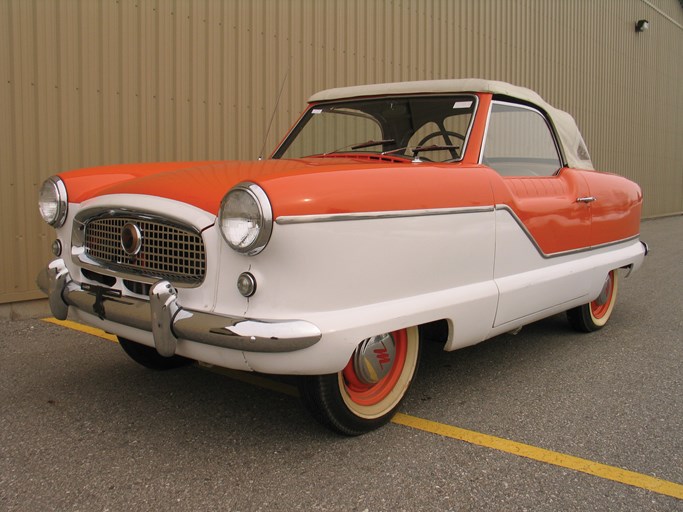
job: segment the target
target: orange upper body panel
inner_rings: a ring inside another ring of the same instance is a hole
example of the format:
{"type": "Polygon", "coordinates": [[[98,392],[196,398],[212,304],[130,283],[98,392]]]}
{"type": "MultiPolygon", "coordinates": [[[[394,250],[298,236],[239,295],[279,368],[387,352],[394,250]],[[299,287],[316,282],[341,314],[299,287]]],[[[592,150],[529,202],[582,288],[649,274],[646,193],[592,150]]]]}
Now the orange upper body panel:
{"type": "Polygon", "coordinates": [[[180,162],[136,164],[90,168],[67,172],[59,175],[66,184],[70,202],[78,203],[94,197],[112,194],[129,194],[150,195],[167,198],[190,204],[211,213],[217,213],[222,197],[237,183],[247,180],[258,182],[266,176],[273,175],[285,176],[293,172],[303,173],[320,171],[319,166],[303,161],[279,160],[259,161],[180,162]]]}
{"type": "Polygon", "coordinates": [[[523,224],[540,249],[547,255],[600,245],[633,237],[639,234],[642,196],[638,185],[622,177],[607,173],[572,169],[564,167],[557,175],[545,177],[502,177],[491,178],[496,204],[508,206],[523,224]],[[595,197],[593,202],[577,202],[578,198],[595,197]]]}
{"type": "Polygon", "coordinates": [[[540,177],[500,177],[492,180],[497,205],[509,207],[523,224],[536,243],[545,254],[550,254],[579,249],[588,246],[590,229],[590,210],[585,204],[575,202],[577,198],[588,195],[588,188],[585,181],[578,172],[564,167],[556,176],[540,177]]]}
{"type": "Polygon", "coordinates": [[[639,186],[624,178],[610,174],[564,168],[554,177],[501,177],[493,170],[482,165],[382,162],[373,163],[350,157],[344,158],[317,158],[286,160],[136,164],[77,170],[59,175],[66,183],[70,201],[78,203],[93,197],[111,194],[135,194],[159,196],[191,204],[215,215],[226,192],[240,181],[252,181],[259,184],[269,196],[275,217],[489,206],[507,206],[522,223],[535,242],[546,255],[598,245],[635,236],[639,231],[641,196],[639,186]],[[597,197],[594,203],[577,203],[575,199],[591,195],[597,197]]]}
{"type": "Polygon", "coordinates": [[[488,178],[478,167],[449,164],[376,164],[352,165],[348,163],[335,165],[334,172],[275,176],[261,183],[269,197],[275,198],[273,206],[275,217],[326,214],[396,211],[448,208],[493,206],[493,198],[488,178]]]}
{"type": "Polygon", "coordinates": [[[640,187],[635,183],[623,177],[614,174],[594,171],[580,171],[587,183],[591,194],[596,200],[590,203],[591,217],[591,226],[590,245],[595,246],[635,236],[640,233],[640,222],[643,196],[640,187]]]}
{"type": "Polygon", "coordinates": [[[157,175],[168,175],[175,171],[211,164],[213,162],[158,162],[156,163],[122,164],[79,169],[61,173],[58,176],[64,181],[67,187],[69,201],[73,203],[80,203],[90,198],[110,193],[108,190],[126,182],[132,182],[147,177],[157,175]]]}
{"type": "Polygon", "coordinates": [[[476,167],[452,164],[374,163],[352,158],[312,158],[297,160],[270,160],[251,162],[235,161],[231,162],[123,165],[116,167],[84,169],[61,174],[68,190],[70,201],[78,203],[93,197],[112,194],[132,194],[151,195],[182,201],[214,214],[218,212],[221,200],[230,188],[242,181],[251,181],[259,184],[267,193],[271,201],[275,217],[283,216],[425,209],[492,205],[492,195],[487,176],[476,167]]]}

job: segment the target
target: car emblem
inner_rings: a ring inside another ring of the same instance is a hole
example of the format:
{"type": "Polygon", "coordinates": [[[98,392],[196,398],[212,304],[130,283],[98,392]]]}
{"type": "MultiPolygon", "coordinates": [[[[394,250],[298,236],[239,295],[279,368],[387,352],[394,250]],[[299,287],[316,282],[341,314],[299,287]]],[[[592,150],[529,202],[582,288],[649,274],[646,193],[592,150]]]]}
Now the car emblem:
{"type": "Polygon", "coordinates": [[[128,255],[133,256],[137,255],[140,252],[142,243],[142,234],[140,228],[134,223],[129,222],[124,225],[121,231],[121,245],[123,249],[128,255]]]}

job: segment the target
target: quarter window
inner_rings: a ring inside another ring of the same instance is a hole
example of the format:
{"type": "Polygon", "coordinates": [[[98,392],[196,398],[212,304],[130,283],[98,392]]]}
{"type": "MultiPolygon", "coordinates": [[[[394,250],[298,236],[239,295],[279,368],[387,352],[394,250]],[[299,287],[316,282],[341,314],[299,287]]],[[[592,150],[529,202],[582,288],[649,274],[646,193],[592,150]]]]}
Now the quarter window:
{"type": "Polygon", "coordinates": [[[504,176],[550,176],[555,174],[562,166],[553,134],[544,116],[538,111],[528,107],[502,102],[494,101],[492,105],[482,159],[482,163],[492,168],[504,176]]]}

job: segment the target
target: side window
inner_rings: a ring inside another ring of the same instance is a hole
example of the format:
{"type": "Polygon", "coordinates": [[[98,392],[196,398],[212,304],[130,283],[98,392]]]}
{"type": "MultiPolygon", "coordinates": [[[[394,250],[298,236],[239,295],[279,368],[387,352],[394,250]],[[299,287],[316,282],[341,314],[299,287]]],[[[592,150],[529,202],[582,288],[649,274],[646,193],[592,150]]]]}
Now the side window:
{"type": "Polygon", "coordinates": [[[482,163],[492,168],[504,176],[550,176],[555,174],[562,166],[555,141],[549,126],[545,119],[539,111],[523,106],[493,101],[482,158],[482,163]]]}

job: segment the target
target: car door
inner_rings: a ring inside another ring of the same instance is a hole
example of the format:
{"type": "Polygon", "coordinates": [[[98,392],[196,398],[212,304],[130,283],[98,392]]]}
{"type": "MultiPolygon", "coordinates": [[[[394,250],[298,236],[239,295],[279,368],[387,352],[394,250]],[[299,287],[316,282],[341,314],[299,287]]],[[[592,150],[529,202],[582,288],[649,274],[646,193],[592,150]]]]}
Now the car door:
{"type": "Polygon", "coordinates": [[[496,240],[494,278],[499,289],[499,304],[494,326],[499,326],[531,316],[541,311],[572,301],[586,293],[585,286],[574,277],[571,263],[577,253],[589,245],[591,217],[590,209],[585,202],[590,195],[586,181],[579,171],[565,167],[552,126],[542,111],[528,105],[494,100],[491,107],[480,163],[493,170],[492,179],[496,209],[496,240]]]}

